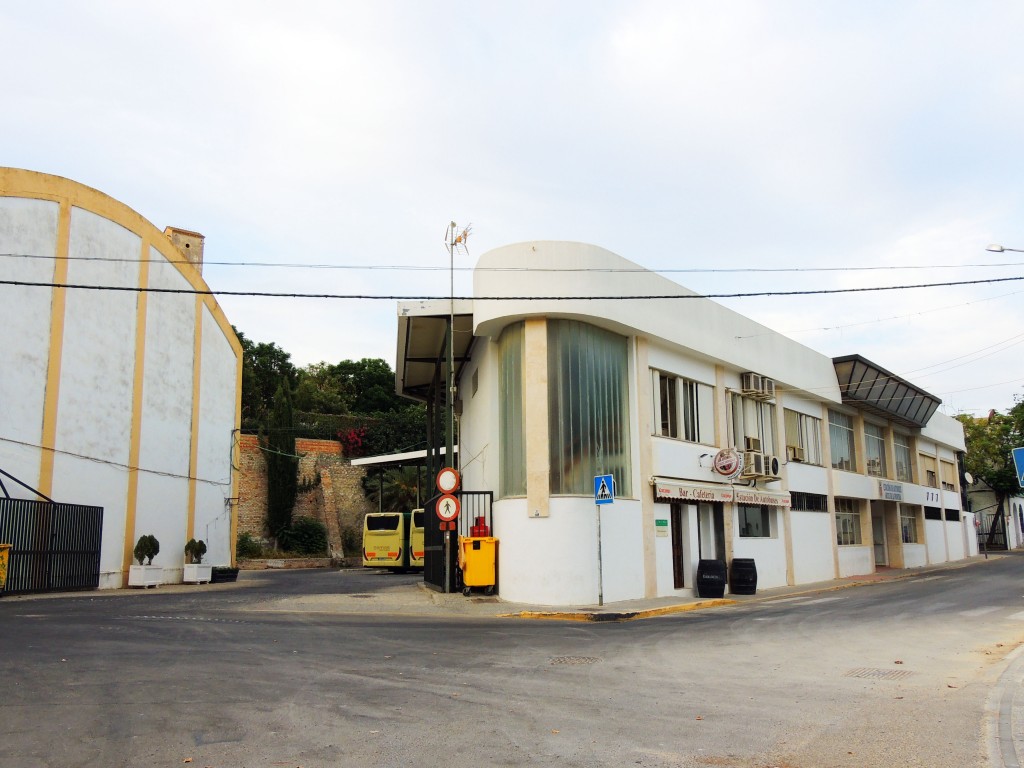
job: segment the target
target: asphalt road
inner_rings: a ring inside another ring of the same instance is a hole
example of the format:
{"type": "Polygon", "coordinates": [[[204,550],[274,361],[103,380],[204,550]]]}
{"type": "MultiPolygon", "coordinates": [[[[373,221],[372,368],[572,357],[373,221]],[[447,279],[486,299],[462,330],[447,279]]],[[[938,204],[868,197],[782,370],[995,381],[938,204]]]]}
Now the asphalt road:
{"type": "Polygon", "coordinates": [[[1024,639],[1024,557],[1015,555],[890,583],[755,602],[625,623],[576,623],[478,617],[424,617],[280,609],[311,594],[344,592],[354,599],[418,578],[356,571],[263,572],[231,589],[0,600],[0,767],[44,766],[426,766],[726,766],[800,768],[831,766],[1013,766],[1016,698],[1023,666],[1010,657],[1024,639]]]}

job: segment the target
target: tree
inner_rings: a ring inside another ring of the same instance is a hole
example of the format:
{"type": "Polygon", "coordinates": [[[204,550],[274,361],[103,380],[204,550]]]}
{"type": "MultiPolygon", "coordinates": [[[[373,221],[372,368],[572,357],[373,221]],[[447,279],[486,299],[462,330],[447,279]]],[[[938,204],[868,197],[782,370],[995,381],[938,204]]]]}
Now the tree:
{"type": "Polygon", "coordinates": [[[370,414],[403,410],[410,402],[395,393],[395,374],[386,361],[379,358],[365,358],[358,361],[345,360],[330,368],[348,396],[348,411],[352,413],[370,414]]]}
{"type": "Polygon", "coordinates": [[[298,370],[298,385],[295,392],[294,405],[300,411],[322,414],[344,414],[348,412],[348,404],[354,399],[349,384],[335,374],[332,366],[324,361],[306,366],[298,370]]]}
{"type": "Polygon", "coordinates": [[[289,387],[295,387],[297,376],[296,370],[290,359],[290,354],[272,343],[254,343],[241,332],[233,328],[243,349],[242,404],[242,429],[255,430],[264,425],[273,406],[274,395],[282,380],[287,381],[289,387]]]}
{"type": "Polygon", "coordinates": [[[297,493],[297,472],[298,460],[295,454],[295,443],[291,392],[287,379],[283,377],[273,399],[273,408],[269,416],[264,444],[264,453],[267,465],[267,527],[269,535],[277,539],[291,524],[292,511],[297,493]]]}
{"type": "Polygon", "coordinates": [[[364,493],[371,502],[376,503],[381,511],[405,511],[413,509],[429,494],[430,489],[419,485],[421,477],[419,467],[405,467],[383,470],[383,476],[378,472],[363,478],[364,493]]]}
{"type": "Polygon", "coordinates": [[[956,417],[964,427],[966,448],[965,470],[988,484],[994,492],[997,503],[997,514],[1002,515],[1006,498],[1021,491],[1012,457],[1012,449],[1024,445],[1024,401],[1018,399],[1007,415],[992,410],[987,417],[974,417],[968,414],[961,414],[956,417]]]}

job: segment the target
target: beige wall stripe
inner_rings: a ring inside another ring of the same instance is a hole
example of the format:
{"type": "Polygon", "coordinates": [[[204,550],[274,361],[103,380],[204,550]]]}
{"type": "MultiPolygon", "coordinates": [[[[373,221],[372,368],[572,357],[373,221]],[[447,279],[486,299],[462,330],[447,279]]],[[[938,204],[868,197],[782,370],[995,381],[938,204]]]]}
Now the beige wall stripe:
{"type": "MultiPolygon", "coordinates": [[[[195,303],[193,375],[191,429],[189,467],[189,480],[186,540],[194,538],[197,483],[198,447],[200,427],[200,393],[201,387],[203,314],[204,302],[203,297],[197,295],[195,303]]],[[[182,547],[186,542],[181,542],[182,547]]]]}

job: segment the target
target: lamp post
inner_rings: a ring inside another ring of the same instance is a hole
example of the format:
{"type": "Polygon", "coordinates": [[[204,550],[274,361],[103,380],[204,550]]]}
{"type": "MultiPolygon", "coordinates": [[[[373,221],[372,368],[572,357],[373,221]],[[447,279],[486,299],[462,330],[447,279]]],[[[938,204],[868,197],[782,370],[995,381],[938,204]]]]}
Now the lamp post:
{"type": "Polygon", "coordinates": [[[1024,249],[1020,249],[1005,247],[1001,245],[995,244],[991,244],[987,246],[986,250],[990,252],[1002,253],[1003,252],[1017,252],[1024,253],[1024,249]]]}

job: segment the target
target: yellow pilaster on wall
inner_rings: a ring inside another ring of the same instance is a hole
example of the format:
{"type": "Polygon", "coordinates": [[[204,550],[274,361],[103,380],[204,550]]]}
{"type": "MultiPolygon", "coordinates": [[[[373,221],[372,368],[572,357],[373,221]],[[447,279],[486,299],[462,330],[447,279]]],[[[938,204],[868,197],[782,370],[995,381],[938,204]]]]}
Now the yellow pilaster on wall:
{"type": "Polygon", "coordinates": [[[148,237],[142,237],[140,261],[137,301],[135,354],[128,476],[123,554],[122,587],[127,587],[129,569],[133,561],[134,544],[136,537],[136,522],[142,425],[146,325],[148,301],[148,281],[151,243],[148,237]]]}
{"type": "Polygon", "coordinates": [[[528,514],[530,518],[545,518],[549,516],[550,484],[549,451],[547,347],[547,327],[545,318],[532,318],[524,322],[523,398],[528,407],[524,407],[524,438],[526,453],[527,496],[528,514]]]}
{"type": "Polygon", "coordinates": [[[195,300],[194,343],[191,429],[189,463],[189,478],[186,541],[194,537],[197,484],[198,458],[198,448],[200,428],[200,395],[201,385],[203,314],[204,302],[203,297],[197,295],[195,300]]]}
{"type": "MultiPolygon", "coordinates": [[[[67,288],[55,287],[52,293],[49,354],[43,416],[42,443],[38,489],[44,496],[52,496],[61,372],[67,288]]],[[[71,214],[71,204],[66,199],[60,201],[53,282],[59,285],[66,284],[68,275],[71,214]]]]}
{"type": "Polygon", "coordinates": [[[653,382],[649,364],[649,344],[646,339],[638,337],[635,344],[635,379],[637,383],[639,460],[641,488],[639,495],[641,501],[642,541],[644,556],[645,597],[657,597],[657,558],[655,520],[656,514],[653,488],[647,484],[646,480],[653,476],[653,447],[652,434],[654,430],[653,395],[653,382]]]}

